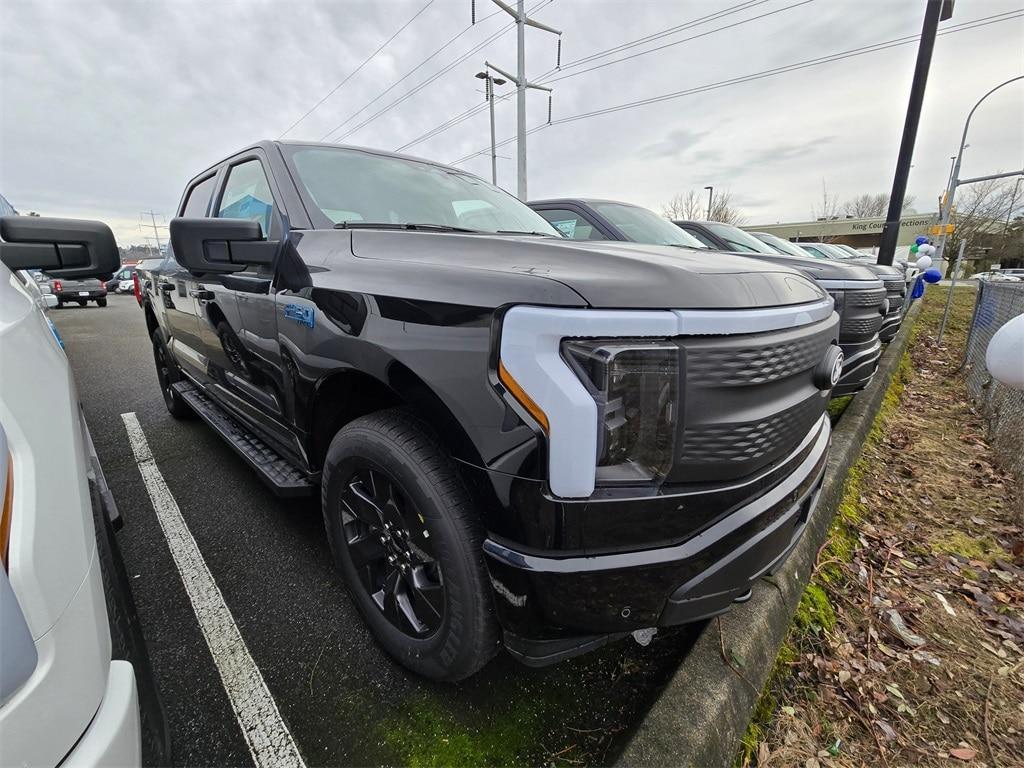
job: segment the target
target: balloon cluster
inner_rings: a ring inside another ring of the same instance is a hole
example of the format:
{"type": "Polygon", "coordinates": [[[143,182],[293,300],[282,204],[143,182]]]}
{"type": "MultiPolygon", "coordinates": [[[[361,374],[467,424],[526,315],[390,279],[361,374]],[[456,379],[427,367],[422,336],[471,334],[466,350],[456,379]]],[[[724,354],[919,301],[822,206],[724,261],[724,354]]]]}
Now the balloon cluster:
{"type": "Polygon", "coordinates": [[[924,236],[917,236],[915,243],[910,249],[911,254],[917,256],[916,265],[917,269],[923,273],[923,279],[929,283],[937,283],[941,278],[941,272],[937,269],[932,267],[932,257],[936,252],[935,246],[928,242],[928,238],[924,236]]]}

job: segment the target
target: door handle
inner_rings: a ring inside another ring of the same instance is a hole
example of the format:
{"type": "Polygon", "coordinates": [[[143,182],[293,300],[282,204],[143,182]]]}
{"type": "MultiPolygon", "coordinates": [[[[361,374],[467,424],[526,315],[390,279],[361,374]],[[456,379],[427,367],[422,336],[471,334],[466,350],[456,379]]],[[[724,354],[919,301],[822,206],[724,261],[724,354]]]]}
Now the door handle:
{"type": "Polygon", "coordinates": [[[175,283],[163,282],[159,286],[159,290],[164,293],[169,293],[175,290],[175,283]]]}
{"type": "Polygon", "coordinates": [[[193,289],[188,292],[190,296],[200,301],[210,301],[215,298],[215,294],[212,290],[198,289],[193,289]]]}

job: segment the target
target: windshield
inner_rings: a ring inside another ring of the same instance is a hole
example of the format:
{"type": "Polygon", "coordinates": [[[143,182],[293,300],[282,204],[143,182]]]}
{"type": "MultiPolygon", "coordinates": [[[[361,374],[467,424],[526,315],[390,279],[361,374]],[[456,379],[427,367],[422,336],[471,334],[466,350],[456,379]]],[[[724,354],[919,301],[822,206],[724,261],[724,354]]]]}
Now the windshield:
{"type": "Polygon", "coordinates": [[[414,224],[461,228],[485,232],[529,232],[555,236],[559,235],[544,219],[513,196],[469,174],[428,163],[344,148],[295,146],[288,149],[299,181],[324,217],[336,225],[344,222],[393,225],[414,224]]]}
{"type": "Polygon", "coordinates": [[[767,255],[776,255],[777,251],[746,232],[736,227],[726,224],[715,222],[707,222],[703,224],[714,233],[727,242],[728,246],[735,251],[759,253],[767,255]]]}
{"type": "Polygon", "coordinates": [[[630,241],[647,244],[684,246],[694,248],[707,248],[704,244],[688,233],[666,219],[647,209],[636,206],[616,203],[605,203],[595,202],[590,205],[600,214],[621,230],[630,241]]]}
{"type": "Polygon", "coordinates": [[[784,254],[806,258],[810,257],[809,253],[795,244],[779,237],[768,233],[753,233],[755,237],[784,254]]]}
{"type": "Polygon", "coordinates": [[[829,260],[830,256],[822,249],[820,247],[823,243],[800,243],[800,248],[813,258],[821,260],[829,260]]]}

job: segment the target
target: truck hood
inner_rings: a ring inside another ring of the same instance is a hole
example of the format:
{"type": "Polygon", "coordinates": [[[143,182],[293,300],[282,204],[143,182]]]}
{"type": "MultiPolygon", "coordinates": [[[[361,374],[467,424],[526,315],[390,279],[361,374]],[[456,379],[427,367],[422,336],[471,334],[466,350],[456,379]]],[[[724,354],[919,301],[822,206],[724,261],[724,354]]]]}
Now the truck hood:
{"type": "Polygon", "coordinates": [[[360,230],[352,232],[352,253],[358,258],[397,261],[530,276],[557,281],[571,288],[592,306],[606,308],[657,308],[730,309],[780,306],[812,302],[826,294],[798,272],[780,264],[769,264],[730,254],[715,253],[713,257],[696,249],[606,241],[577,241],[535,236],[436,233],[432,232],[360,230]]]}
{"type": "Polygon", "coordinates": [[[791,256],[784,254],[762,254],[746,253],[742,255],[767,263],[791,267],[816,280],[869,280],[873,281],[877,279],[875,273],[865,266],[852,262],[848,262],[791,256]]]}

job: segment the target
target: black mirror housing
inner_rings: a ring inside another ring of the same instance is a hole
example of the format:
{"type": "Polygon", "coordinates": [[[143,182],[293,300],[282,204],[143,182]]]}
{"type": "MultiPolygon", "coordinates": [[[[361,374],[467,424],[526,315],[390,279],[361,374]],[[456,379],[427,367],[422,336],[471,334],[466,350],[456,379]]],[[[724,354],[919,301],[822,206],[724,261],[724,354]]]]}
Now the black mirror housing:
{"type": "Polygon", "coordinates": [[[264,241],[260,222],[240,219],[198,218],[173,218],[170,223],[170,242],[176,259],[189,271],[197,274],[212,273],[230,273],[240,271],[249,265],[272,265],[279,243],[264,241]]]}
{"type": "Polygon", "coordinates": [[[120,255],[113,233],[107,225],[98,221],[29,216],[2,216],[0,220],[0,259],[10,270],[39,269],[56,278],[81,279],[111,274],[120,268],[120,255]]]}

